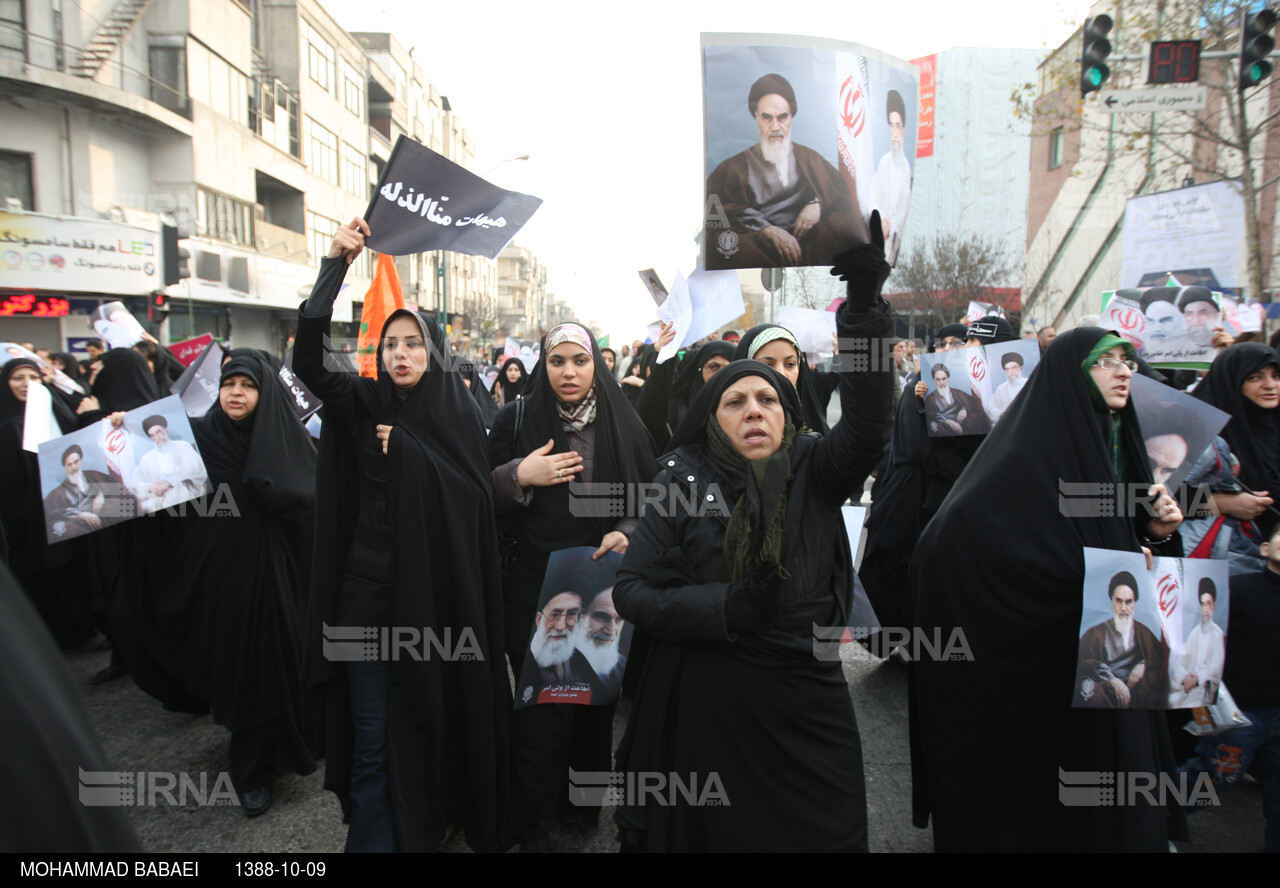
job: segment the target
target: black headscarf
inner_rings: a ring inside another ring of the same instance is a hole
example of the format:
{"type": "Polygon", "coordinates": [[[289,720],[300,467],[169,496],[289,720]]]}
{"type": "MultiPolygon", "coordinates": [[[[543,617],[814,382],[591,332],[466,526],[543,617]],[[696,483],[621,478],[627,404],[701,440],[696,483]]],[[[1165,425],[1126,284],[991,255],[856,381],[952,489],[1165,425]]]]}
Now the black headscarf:
{"type": "Polygon", "coordinates": [[[1016,341],[1017,338],[1008,320],[997,315],[989,315],[971,323],[965,334],[966,338],[975,338],[980,340],[983,345],[995,344],[1012,341],[1016,341]]]}
{"type": "Polygon", "coordinates": [[[268,511],[281,511],[298,506],[313,507],[315,499],[316,457],[310,437],[297,418],[269,362],[260,354],[242,354],[223,365],[220,378],[223,382],[233,375],[247,376],[258,386],[259,400],[255,410],[243,419],[235,420],[228,416],[216,401],[204,417],[192,424],[212,485],[224,482],[243,482],[255,493],[268,511]]]}
{"type": "Polygon", "coordinates": [[[469,381],[469,390],[472,397],[479,407],[485,429],[491,428],[493,421],[497,416],[498,408],[489,391],[485,388],[475,363],[468,359],[459,358],[455,362],[455,366],[461,376],[469,381]]]}
{"type": "MultiPolygon", "coordinates": [[[[803,408],[804,425],[810,430],[826,434],[829,430],[824,409],[817,390],[817,383],[803,352],[797,347],[799,374],[795,387],[803,408]]],[[[763,332],[780,327],[775,324],[762,324],[754,327],[743,334],[734,354],[736,360],[746,359],[752,355],[752,344],[763,332]]]]}
{"type": "Polygon", "coordinates": [[[113,348],[101,356],[102,367],[94,383],[92,393],[98,400],[101,410],[106,413],[131,410],[157,400],[159,396],[155,383],[155,379],[144,357],[133,348],[113,348]]]}
{"type": "Polygon", "coordinates": [[[727,485],[726,497],[733,505],[724,540],[724,551],[731,581],[749,578],[756,565],[765,562],[774,565],[778,576],[785,579],[788,574],[782,564],[782,535],[791,478],[790,451],[797,430],[803,420],[798,397],[786,377],[759,361],[737,361],[718,372],[695,399],[671,443],[676,448],[696,440],[727,485]],[[722,396],[731,384],[746,376],[758,376],[773,386],[787,416],[781,448],[767,458],[749,461],[734,449],[715,417],[722,396]],[[694,430],[695,418],[700,420],[700,435],[694,430]]]}
{"type": "Polygon", "coordinates": [[[1280,408],[1270,410],[1259,406],[1242,394],[1242,386],[1247,377],[1269,365],[1280,369],[1280,353],[1260,343],[1243,343],[1229,347],[1218,355],[1211,365],[1206,375],[1192,393],[1197,398],[1230,414],[1231,418],[1220,434],[1225,439],[1240,462],[1240,482],[1253,491],[1267,490],[1273,497],[1280,493],[1280,408]]]}
{"type": "Polygon", "coordinates": [[[733,362],[737,348],[737,344],[715,340],[687,352],[676,373],[672,388],[671,397],[673,401],[678,401],[687,407],[694,399],[704,385],[701,368],[712,358],[718,356],[733,362]]]}
{"type": "Polygon", "coordinates": [[[52,353],[50,357],[50,362],[57,360],[63,362],[63,372],[71,379],[82,386],[85,386],[84,373],[78,361],[70,353],[52,353]]]}
{"type": "Polygon", "coordinates": [[[509,357],[504,362],[494,384],[502,386],[503,405],[513,403],[519,395],[526,394],[529,386],[530,375],[519,357],[509,357]],[[513,364],[519,368],[519,379],[514,383],[509,381],[507,375],[507,368],[513,364]]]}
{"type": "MultiPolygon", "coordinates": [[[[1138,552],[1140,519],[1126,517],[1112,458],[1099,426],[1084,361],[1107,331],[1097,328],[1078,328],[1057,336],[1023,391],[990,434],[920,538],[910,567],[914,623],[926,637],[950,638],[958,629],[973,657],[948,663],[925,655],[918,659],[911,714],[915,825],[923,827],[931,812],[938,849],[1164,850],[1183,830],[1180,810],[1139,806],[1098,809],[1063,806],[1059,801],[1059,770],[1171,772],[1175,766],[1163,712],[1071,709],[1081,616],[1085,547],[1138,552]],[[1019,742],[1001,749],[1001,767],[1018,778],[992,784],[985,769],[973,766],[990,752],[991,724],[1017,711],[1019,742]],[[1075,517],[1064,502],[1073,489],[1103,491],[1096,517],[1075,517]]],[[[1122,480],[1146,486],[1152,482],[1136,413],[1131,402],[1119,411],[1120,444],[1132,476],[1122,480]]]]}
{"type": "Polygon", "coordinates": [[[26,402],[19,400],[13,393],[9,385],[10,378],[20,367],[28,367],[40,372],[40,368],[36,362],[27,358],[14,358],[3,365],[0,381],[0,424],[15,419],[22,419],[25,415],[26,402]]]}

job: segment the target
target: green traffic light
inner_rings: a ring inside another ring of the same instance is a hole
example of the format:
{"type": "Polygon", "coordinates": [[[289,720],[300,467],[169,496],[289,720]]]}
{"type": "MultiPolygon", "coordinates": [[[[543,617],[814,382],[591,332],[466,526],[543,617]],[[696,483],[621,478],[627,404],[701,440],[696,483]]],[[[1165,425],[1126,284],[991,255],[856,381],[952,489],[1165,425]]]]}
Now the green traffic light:
{"type": "Polygon", "coordinates": [[[1099,68],[1094,67],[1089,69],[1086,75],[1089,83],[1094,87],[1099,87],[1102,83],[1104,78],[1102,72],[1099,68]]]}

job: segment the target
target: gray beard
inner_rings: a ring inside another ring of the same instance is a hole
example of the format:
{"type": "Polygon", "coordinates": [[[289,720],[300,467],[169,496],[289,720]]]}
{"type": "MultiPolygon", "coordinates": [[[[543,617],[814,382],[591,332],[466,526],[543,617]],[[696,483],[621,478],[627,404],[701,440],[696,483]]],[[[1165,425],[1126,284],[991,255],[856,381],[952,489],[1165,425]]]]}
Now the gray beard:
{"type": "Polygon", "coordinates": [[[789,186],[791,179],[791,159],[793,154],[791,140],[789,134],[781,142],[776,144],[767,138],[761,138],[759,143],[763,157],[766,161],[775,166],[780,182],[784,188],[789,186]]]}
{"type": "Polygon", "coordinates": [[[577,639],[581,635],[577,624],[563,640],[554,641],[549,638],[543,627],[539,627],[535,632],[530,644],[530,652],[539,666],[543,668],[550,668],[567,663],[571,659],[577,639]]]}
{"type": "Polygon", "coordinates": [[[611,672],[618,663],[620,652],[618,648],[618,639],[616,635],[609,645],[598,645],[589,635],[583,634],[578,641],[578,647],[598,675],[604,676],[611,672]]]}

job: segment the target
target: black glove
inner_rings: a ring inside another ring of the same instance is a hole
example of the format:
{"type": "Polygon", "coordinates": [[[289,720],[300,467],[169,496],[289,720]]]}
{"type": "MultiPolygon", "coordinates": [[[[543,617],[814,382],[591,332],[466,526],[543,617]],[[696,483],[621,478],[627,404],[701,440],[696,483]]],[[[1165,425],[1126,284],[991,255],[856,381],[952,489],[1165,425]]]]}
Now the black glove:
{"type": "Polygon", "coordinates": [[[861,311],[869,309],[874,306],[891,269],[884,257],[884,240],[879,211],[873,209],[870,220],[871,243],[850,247],[835,256],[830,274],[847,283],[847,297],[850,308],[861,311]]]}
{"type": "Polygon", "coordinates": [[[775,564],[763,562],[757,565],[750,576],[742,580],[729,584],[725,601],[725,617],[726,627],[730,633],[747,633],[764,631],[771,626],[778,607],[778,588],[775,564]]]}

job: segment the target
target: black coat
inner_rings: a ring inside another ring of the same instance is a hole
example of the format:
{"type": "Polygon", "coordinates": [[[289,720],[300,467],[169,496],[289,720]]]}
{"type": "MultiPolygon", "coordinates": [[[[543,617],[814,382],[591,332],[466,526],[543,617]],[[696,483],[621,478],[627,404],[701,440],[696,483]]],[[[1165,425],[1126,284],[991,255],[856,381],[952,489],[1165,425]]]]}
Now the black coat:
{"type": "MultiPolygon", "coordinates": [[[[442,329],[431,319],[402,309],[387,318],[415,318],[431,350],[426,374],[406,396],[398,396],[380,357],[377,381],[328,370],[322,345],[331,317],[300,314],[294,357],[295,372],[326,405],[318,458],[315,552],[305,640],[304,668],[309,681],[326,687],[325,782],[348,810],[354,739],[344,667],[324,656],[324,625],[336,626],[344,567],[356,530],[361,490],[356,448],[380,446],[373,434],[376,424],[392,425],[385,462],[392,573],[390,586],[392,626],[432,631],[438,641],[479,648],[468,657],[398,657],[392,661],[386,715],[397,847],[404,852],[435,849],[451,826],[462,826],[473,849],[501,850],[510,777],[507,739],[510,687],[504,662],[496,536],[480,412],[458,375],[446,364],[448,348],[442,329]]],[[[342,259],[324,259],[315,287],[330,307],[348,267],[342,259]]]]}
{"type": "MultiPolygon", "coordinates": [[[[855,716],[839,659],[815,657],[814,627],[844,627],[849,619],[856,580],[840,506],[857,494],[881,455],[890,417],[893,383],[887,368],[874,372],[841,374],[842,421],[825,436],[802,433],[793,442],[781,562],[791,576],[781,587],[778,615],[768,632],[733,635],[726,629],[725,604],[730,579],[723,545],[731,504],[724,501],[725,484],[696,440],[661,457],[657,483],[683,489],[682,500],[698,507],[647,511],[633,537],[615,586],[614,599],[619,612],[655,638],[618,757],[617,771],[717,775],[727,806],[637,805],[621,808],[616,818],[630,842],[650,850],[865,850],[867,845],[865,799],[861,751],[855,716]]],[[[703,421],[733,378],[764,368],[777,387],[788,383],[756,362],[733,362],[704,388],[674,440],[686,440],[690,422],[703,421]]],[[[889,316],[880,311],[839,317],[842,337],[876,340],[889,334],[889,316]]],[[[793,390],[781,393],[797,425],[802,419],[799,397],[793,390]]]]}

